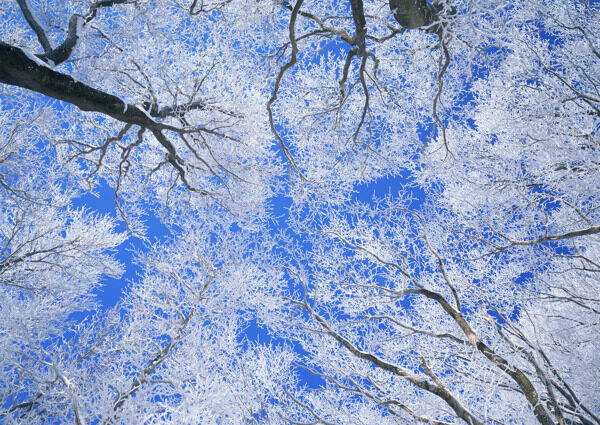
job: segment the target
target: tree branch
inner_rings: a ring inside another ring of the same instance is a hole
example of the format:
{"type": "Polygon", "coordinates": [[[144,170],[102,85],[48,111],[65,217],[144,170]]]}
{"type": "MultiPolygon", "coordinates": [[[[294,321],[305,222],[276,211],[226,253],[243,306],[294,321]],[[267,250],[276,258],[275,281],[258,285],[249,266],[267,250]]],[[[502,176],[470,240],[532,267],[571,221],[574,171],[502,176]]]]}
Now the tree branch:
{"type": "Polygon", "coordinates": [[[72,52],[76,45],[79,37],[77,32],[80,21],[84,19],[79,15],[74,15],[70,17],[67,37],[63,43],[54,49],[42,55],[35,55],[46,62],[50,62],[51,65],[57,65],[67,60],[71,56],[72,52]]]}
{"type": "Polygon", "coordinates": [[[83,111],[91,111],[101,113],[123,122],[141,126],[151,129],[161,129],[165,127],[151,119],[146,113],[135,106],[126,104],[123,100],[115,96],[93,88],[83,83],[75,81],[72,77],[55,71],[35,60],[33,56],[21,49],[2,42],[0,42],[0,82],[7,84],[24,88],[74,105],[83,111]]]}
{"type": "Polygon", "coordinates": [[[484,424],[480,421],[461,404],[446,388],[422,379],[403,368],[389,363],[370,353],[363,352],[357,348],[349,341],[330,327],[323,317],[314,311],[306,302],[301,303],[295,302],[310,314],[325,330],[330,335],[356,357],[365,360],[382,369],[404,378],[418,387],[439,397],[445,401],[452,409],[458,417],[464,420],[467,424],[474,425],[482,425],[484,424]]]}
{"type": "Polygon", "coordinates": [[[55,66],[67,60],[71,55],[77,43],[79,37],[78,32],[79,28],[95,18],[98,9],[112,6],[115,4],[127,4],[132,3],[132,0],[99,0],[92,4],[85,16],[77,14],[72,15],[69,22],[67,37],[59,46],[53,49],[47,36],[45,31],[33,15],[28,4],[28,0],[16,0],[26,20],[36,34],[38,39],[44,50],[44,54],[35,55],[45,62],[55,66]]]}
{"type": "Polygon", "coordinates": [[[201,297],[200,296],[206,288],[210,282],[210,281],[205,284],[203,289],[198,293],[193,307],[187,315],[183,319],[177,330],[176,335],[170,339],[166,346],[162,349],[138,375],[133,382],[127,392],[118,395],[114,405],[113,406],[113,411],[119,410],[128,398],[130,398],[142,385],[146,381],[146,377],[153,373],[156,368],[162,364],[169,355],[174,347],[183,338],[186,328],[196,312],[197,307],[201,297]]]}
{"type": "Polygon", "coordinates": [[[364,57],[366,52],[365,38],[366,36],[366,21],[365,19],[363,1],[361,0],[350,0],[352,10],[352,14],[355,27],[355,36],[354,43],[358,48],[358,54],[360,57],[364,57]]]}
{"type": "MultiPolygon", "coordinates": [[[[40,61],[36,61],[34,56],[27,53],[22,49],[0,42],[0,83],[18,86],[71,104],[83,111],[97,112],[111,117],[126,124],[136,125],[151,131],[158,141],[168,152],[167,160],[177,171],[184,185],[189,189],[207,196],[208,192],[193,187],[186,179],[184,167],[185,163],[177,154],[175,146],[162,134],[162,130],[171,130],[182,134],[182,129],[155,121],[150,114],[134,105],[128,104],[118,97],[91,87],[83,83],[75,81],[72,77],[55,71],[46,66],[40,61]]],[[[166,108],[161,114],[158,110],[156,115],[177,113],[177,109],[166,108]]],[[[186,107],[200,108],[202,103],[186,105],[186,107]]]]}
{"type": "Polygon", "coordinates": [[[306,180],[303,175],[291,153],[279,133],[275,127],[272,106],[279,96],[277,96],[280,84],[286,71],[296,64],[298,49],[295,33],[295,25],[298,14],[304,0],[297,0],[297,1],[292,10],[288,27],[289,31],[289,38],[292,49],[291,58],[280,70],[276,79],[271,97],[267,103],[267,108],[271,130],[277,139],[283,152],[285,157],[293,170],[297,173],[302,180],[306,180]]]}
{"type": "Polygon", "coordinates": [[[425,0],[389,0],[389,6],[399,24],[406,29],[417,29],[431,25],[438,17],[438,12],[435,6],[425,0]]]}
{"type": "Polygon", "coordinates": [[[28,4],[28,0],[16,0],[26,20],[35,33],[46,54],[51,52],[52,48],[46,34],[44,30],[37,20],[36,20],[31,11],[28,4]]]}

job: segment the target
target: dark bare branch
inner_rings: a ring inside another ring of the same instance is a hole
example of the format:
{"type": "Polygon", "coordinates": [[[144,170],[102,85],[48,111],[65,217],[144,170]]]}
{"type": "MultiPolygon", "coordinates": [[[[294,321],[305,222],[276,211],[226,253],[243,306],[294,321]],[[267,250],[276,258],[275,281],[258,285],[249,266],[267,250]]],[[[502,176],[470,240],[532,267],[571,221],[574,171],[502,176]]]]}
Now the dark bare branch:
{"type": "Polygon", "coordinates": [[[305,179],[298,166],[289,149],[283,140],[281,136],[275,127],[272,106],[278,98],[278,91],[285,72],[296,64],[298,49],[295,33],[295,25],[298,14],[304,0],[297,0],[297,1],[292,10],[289,25],[289,39],[292,47],[292,51],[290,59],[280,70],[274,85],[272,95],[267,104],[267,108],[271,130],[277,139],[283,152],[285,157],[293,170],[299,175],[301,179],[305,180],[305,179]]]}
{"type": "Polygon", "coordinates": [[[47,35],[42,27],[33,15],[30,8],[27,0],[16,0],[26,20],[35,33],[46,54],[51,52],[52,48],[48,39],[47,35]]]}
{"type": "Polygon", "coordinates": [[[366,52],[365,40],[366,34],[366,21],[365,19],[363,1],[361,0],[350,0],[352,10],[352,14],[355,27],[355,36],[354,43],[358,49],[358,54],[360,57],[364,57],[366,52]]]}
{"type": "Polygon", "coordinates": [[[84,111],[91,111],[101,113],[123,122],[150,128],[163,128],[160,124],[151,119],[146,113],[135,106],[129,105],[118,97],[93,88],[83,83],[76,81],[70,76],[55,71],[34,60],[31,55],[25,53],[22,49],[0,42],[0,82],[6,84],[17,86],[69,103],[84,111]]]}

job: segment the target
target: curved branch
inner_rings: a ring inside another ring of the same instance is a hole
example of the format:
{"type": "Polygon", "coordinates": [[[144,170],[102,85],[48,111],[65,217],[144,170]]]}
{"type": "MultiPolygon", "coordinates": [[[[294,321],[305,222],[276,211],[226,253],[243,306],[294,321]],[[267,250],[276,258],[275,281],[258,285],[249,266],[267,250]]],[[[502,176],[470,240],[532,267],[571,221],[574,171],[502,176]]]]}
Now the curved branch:
{"type": "Polygon", "coordinates": [[[420,378],[409,371],[401,367],[387,362],[372,354],[360,350],[353,344],[329,326],[325,319],[316,312],[305,302],[291,301],[302,308],[314,318],[324,329],[327,333],[347,349],[350,353],[356,357],[369,362],[379,368],[387,371],[406,379],[418,387],[443,399],[454,412],[460,418],[470,425],[483,425],[483,422],[479,420],[462,405],[444,386],[440,386],[436,381],[434,384],[426,380],[420,378]]]}
{"type": "MultiPolygon", "coordinates": [[[[138,126],[149,130],[153,133],[157,140],[167,151],[167,160],[176,170],[184,185],[190,190],[205,195],[210,195],[206,191],[195,188],[186,180],[185,171],[181,165],[186,165],[177,154],[175,146],[160,132],[164,130],[171,130],[181,134],[184,130],[155,121],[148,112],[125,102],[118,97],[91,87],[83,83],[76,81],[70,76],[54,71],[20,48],[0,42],[0,83],[21,87],[71,104],[83,111],[89,111],[104,114],[124,123],[138,126]]],[[[173,114],[177,109],[166,109],[165,113],[173,114]]],[[[192,103],[186,107],[202,107],[192,103]]]]}
{"type": "Polygon", "coordinates": [[[78,32],[80,27],[86,24],[95,18],[98,9],[112,6],[115,4],[127,4],[132,3],[132,0],[99,0],[92,4],[85,16],[77,14],[72,15],[69,20],[67,36],[63,42],[57,47],[53,49],[45,31],[33,15],[30,8],[27,0],[16,0],[26,20],[37,36],[39,43],[43,46],[44,53],[35,55],[40,59],[49,64],[55,66],[67,60],[71,55],[77,43],[79,37],[78,32]]]}
{"type": "Polygon", "coordinates": [[[128,4],[135,3],[137,0],[98,0],[92,4],[88,10],[87,14],[85,16],[85,22],[86,24],[96,17],[97,10],[101,8],[110,7],[116,4],[128,4]]]}
{"type": "Polygon", "coordinates": [[[271,130],[277,139],[286,158],[292,169],[299,175],[302,180],[306,180],[301,172],[289,150],[279,133],[275,127],[273,116],[272,106],[278,98],[277,94],[279,89],[280,84],[286,71],[296,64],[298,50],[297,41],[295,35],[295,25],[298,14],[304,0],[297,0],[297,1],[292,10],[289,25],[289,35],[290,43],[292,47],[292,51],[290,59],[280,70],[275,82],[272,95],[267,104],[267,108],[271,130]]]}
{"type": "MultiPolygon", "coordinates": [[[[443,89],[443,77],[449,66],[450,62],[450,55],[448,49],[444,41],[440,36],[440,40],[443,51],[444,58],[444,62],[440,71],[437,76],[438,88],[433,104],[433,115],[436,123],[440,126],[442,133],[442,137],[445,149],[446,149],[446,155],[453,155],[449,148],[446,135],[446,126],[439,117],[437,109],[439,104],[443,89]]],[[[434,134],[435,130],[435,125],[434,127],[430,138],[432,138],[434,134]]]]}
{"type": "MultiPolygon", "coordinates": [[[[360,245],[356,245],[345,239],[336,232],[328,231],[320,231],[320,233],[331,234],[335,236],[351,248],[365,252],[382,264],[397,269],[419,288],[413,289],[409,293],[422,295],[438,304],[451,317],[468,339],[469,344],[473,346],[491,362],[513,380],[523,392],[527,400],[532,407],[535,415],[539,422],[543,425],[554,425],[552,420],[544,406],[540,402],[540,398],[538,393],[531,381],[521,369],[510,364],[505,358],[498,354],[490,347],[482,341],[467,320],[460,311],[456,309],[439,293],[427,289],[401,268],[398,264],[384,260],[375,253],[360,245]]],[[[308,312],[314,316],[312,310],[308,312]]],[[[323,324],[318,318],[319,323],[323,324]]],[[[342,342],[339,338],[338,341],[342,342]]]]}
{"type": "Polygon", "coordinates": [[[62,63],[70,57],[77,43],[79,37],[78,34],[78,28],[83,19],[80,15],[73,15],[70,19],[67,37],[63,43],[54,49],[42,55],[35,55],[46,62],[55,65],[62,63]]]}
{"type": "Polygon", "coordinates": [[[42,46],[45,53],[50,53],[52,49],[50,43],[44,30],[42,27],[33,15],[29,7],[27,0],[16,0],[27,22],[36,34],[39,42],[42,46]]]}

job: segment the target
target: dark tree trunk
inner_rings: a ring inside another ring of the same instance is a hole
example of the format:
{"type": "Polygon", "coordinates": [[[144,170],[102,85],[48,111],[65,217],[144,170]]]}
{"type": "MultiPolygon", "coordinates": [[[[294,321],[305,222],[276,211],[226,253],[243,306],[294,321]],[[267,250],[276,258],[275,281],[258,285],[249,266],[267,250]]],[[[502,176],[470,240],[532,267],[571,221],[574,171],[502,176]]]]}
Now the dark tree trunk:
{"type": "Polygon", "coordinates": [[[443,4],[431,3],[426,0],[389,0],[389,5],[397,21],[403,28],[410,29],[423,29],[431,33],[436,34],[441,37],[443,29],[441,24],[443,15],[452,15],[457,12],[453,7],[449,7],[445,12],[443,4]]]}
{"type": "Polygon", "coordinates": [[[432,22],[432,8],[435,12],[433,5],[424,0],[389,0],[389,6],[393,13],[395,18],[402,27],[409,29],[416,29],[428,25],[432,22]]]}
{"type": "Polygon", "coordinates": [[[159,127],[148,115],[135,106],[126,104],[119,98],[110,94],[93,88],[83,83],[75,81],[72,77],[55,71],[39,63],[19,48],[0,42],[0,83],[22,87],[47,96],[72,104],[84,111],[92,111],[104,114],[126,123],[137,125],[150,129],[158,129],[159,127]]]}

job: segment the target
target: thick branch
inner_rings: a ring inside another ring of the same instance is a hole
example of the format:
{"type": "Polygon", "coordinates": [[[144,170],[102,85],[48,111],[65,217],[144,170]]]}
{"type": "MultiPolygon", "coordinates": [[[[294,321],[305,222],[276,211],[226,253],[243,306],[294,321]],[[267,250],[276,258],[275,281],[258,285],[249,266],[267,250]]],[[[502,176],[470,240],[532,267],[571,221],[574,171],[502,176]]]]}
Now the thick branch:
{"type": "Polygon", "coordinates": [[[592,235],[600,233],[600,226],[593,226],[586,229],[569,232],[562,234],[547,236],[537,239],[529,241],[511,241],[510,246],[523,245],[534,245],[543,243],[547,242],[556,241],[575,238],[578,237],[592,235]]]}
{"type": "Polygon", "coordinates": [[[96,17],[97,10],[101,8],[110,7],[116,4],[123,4],[134,3],[136,0],[98,0],[91,5],[85,17],[85,23],[87,23],[96,17]]]}
{"type": "Polygon", "coordinates": [[[437,20],[438,16],[438,10],[433,4],[428,2],[425,0],[389,0],[389,5],[398,23],[405,28],[410,29],[416,29],[428,26],[437,20]]]}
{"type": "MultiPolygon", "coordinates": [[[[349,246],[353,248],[367,253],[381,263],[394,268],[398,270],[413,282],[419,289],[412,289],[410,293],[422,295],[439,304],[444,310],[456,323],[467,337],[470,344],[478,349],[486,358],[497,366],[501,370],[511,377],[523,392],[527,400],[533,408],[535,416],[542,425],[553,425],[553,422],[546,410],[540,402],[539,396],[534,386],[529,379],[520,369],[509,364],[508,361],[493,351],[489,346],[482,342],[474,330],[460,311],[456,309],[439,293],[426,289],[418,282],[398,265],[384,260],[369,250],[359,245],[354,245],[334,232],[321,232],[324,233],[333,234],[349,246]]],[[[336,337],[342,344],[346,346],[346,344],[336,337]]]]}
{"type": "Polygon", "coordinates": [[[486,358],[497,366],[501,370],[511,377],[523,392],[527,400],[533,408],[535,416],[542,425],[553,425],[553,421],[546,410],[540,402],[538,393],[529,379],[520,369],[509,364],[507,360],[493,351],[489,346],[480,340],[476,333],[461,313],[454,309],[440,294],[424,289],[419,292],[430,299],[435,301],[451,316],[468,338],[470,344],[474,345],[486,358]]]}
{"type": "Polygon", "coordinates": [[[84,111],[91,111],[106,115],[127,124],[136,125],[151,131],[159,142],[168,152],[168,161],[178,172],[182,181],[188,189],[205,194],[207,193],[193,188],[186,179],[182,161],[177,154],[175,146],[162,134],[162,130],[170,130],[181,132],[181,129],[154,121],[148,113],[136,106],[127,104],[118,97],[93,88],[83,83],[75,81],[72,77],[55,71],[46,66],[40,61],[36,61],[34,56],[25,53],[22,49],[0,42],[0,83],[22,87],[36,92],[71,104],[84,111]]]}
{"type": "Polygon", "coordinates": [[[350,0],[354,24],[355,26],[355,44],[358,48],[358,55],[362,57],[365,55],[366,22],[364,13],[363,0],[350,0]]]}
{"type": "Polygon", "coordinates": [[[442,21],[456,14],[456,9],[451,6],[444,6],[441,2],[435,1],[431,3],[426,0],[389,0],[389,6],[397,22],[403,27],[407,29],[422,29],[437,35],[442,39],[444,30],[442,21]]]}
{"type": "Polygon", "coordinates": [[[72,77],[55,71],[37,61],[30,55],[19,48],[0,42],[0,82],[7,84],[21,87],[74,105],[83,111],[91,111],[104,114],[123,122],[140,126],[151,129],[160,129],[165,127],[150,118],[145,112],[134,106],[127,104],[118,97],[93,88],[83,83],[75,81],[72,77]]]}

